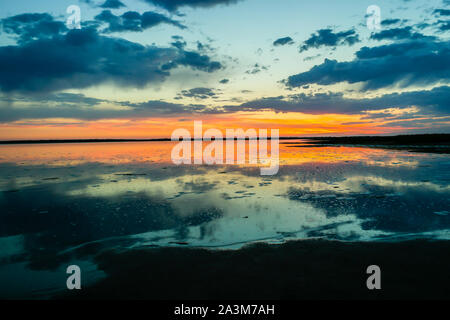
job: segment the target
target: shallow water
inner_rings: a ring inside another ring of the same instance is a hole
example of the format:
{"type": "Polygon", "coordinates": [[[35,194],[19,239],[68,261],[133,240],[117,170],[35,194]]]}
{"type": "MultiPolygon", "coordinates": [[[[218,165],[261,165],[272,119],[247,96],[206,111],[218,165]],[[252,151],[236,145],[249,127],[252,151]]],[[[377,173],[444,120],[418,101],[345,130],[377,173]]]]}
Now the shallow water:
{"type": "Polygon", "coordinates": [[[174,142],[99,143],[67,144],[0,145],[0,284],[0,297],[43,297],[65,288],[65,267],[76,263],[85,271],[83,281],[94,281],[103,276],[92,261],[93,256],[104,249],[167,246],[188,246],[237,249],[248,243],[259,241],[278,243],[294,239],[322,238],[355,241],[397,241],[416,238],[450,239],[450,156],[383,149],[346,147],[302,147],[301,142],[280,142],[280,171],[275,176],[260,176],[259,165],[174,165],[170,158],[174,142]]]}

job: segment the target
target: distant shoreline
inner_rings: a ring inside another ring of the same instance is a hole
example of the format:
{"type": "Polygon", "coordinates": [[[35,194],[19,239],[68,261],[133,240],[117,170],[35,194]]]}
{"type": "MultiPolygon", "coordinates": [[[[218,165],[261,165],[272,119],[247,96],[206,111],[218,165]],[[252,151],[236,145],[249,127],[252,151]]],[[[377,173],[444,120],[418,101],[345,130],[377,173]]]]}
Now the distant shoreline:
{"type": "Polygon", "coordinates": [[[385,136],[363,136],[341,137],[312,137],[308,138],[308,141],[300,145],[293,144],[287,147],[306,147],[316,147],[339,146],[361,147],[380,148],[384,149],[403,150],[411,152],[437,153],[440,154],[450,154],[450,134],[419,134],[417,135],[407,135],[385,136]]]}
{"type": "MultiPolygon", "coordinates": [[[[168,138],[162,138],[160,139],[72,139],[50,140],[8,140],[0,141],[0,145],[17,144],[54,144],[75,143],[103,143],[126,142],[158,142],[173,141],[168,138]]],[[[281,137],[278,139],[283,140],[310,139],[309,138],[299,137],[281,137]]],[[[272,140],[269,136],[266,140],[272,140]]],[[[193,141],[196,139],[188,139],[188,140],[193,141]]]]}
{"type": "MultiPolygon", "coordinates": [[[[366,145],[382,145],[387,146],[410,145],[429,145],[442,144],[450,146],[450,134],[414,134],[412,135],[376,136],[354,136],[332,137],[280,137],[279,140],[310,140],[308,143],[315,145],[353,145],[357,144],[366,145]]],[[[169,138],[160,138],[156,139],[62,139],[40,140],[6,140],[0,141],[0,145],[23,144],[54,144],[77,143],[104,143],[127,142],[158,142],[173,141],[169,138]]],[[[189,140],[193,141],[196,139],[191,139],[189,140]]],[[[271,139],[269,136],[267,140],[271,139]]]]}
{"type": "Polygon", "coordinates": [[[10,140],[0,141],[0,145],[11,144],[54,144],[77,143],[104,143],[109,142],[107,143],[114,142],[149,142],[166,141],[170,141],[170,139],[62,139],[60,140],[10,140]]]}
{"type": "Polygon", "coordinates": [[[349,144],[381,145],[430,145],[438,143],[441,144],[450,144],[450,134],[417,134],[413,135],[406,135],[384,136],[355,136],[333,137],[311,137],[307,139],[311,140],[315,140],[311,143],[332,144],[338,144],[342,145],[349,144]]]}

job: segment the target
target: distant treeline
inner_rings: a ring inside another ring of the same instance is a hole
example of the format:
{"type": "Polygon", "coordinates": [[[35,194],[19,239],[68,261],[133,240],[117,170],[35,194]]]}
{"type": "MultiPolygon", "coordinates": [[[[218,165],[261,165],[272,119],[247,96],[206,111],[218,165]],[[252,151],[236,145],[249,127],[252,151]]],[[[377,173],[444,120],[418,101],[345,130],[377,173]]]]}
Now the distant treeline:
{"type": "MultiPolygon", "coordinates": [[[[172,141],[168,138],[162,138],[160,139],[72,139],[50,140],[16,140],[0,141],[0,144],[54,144],[61,143],[59,144],[68,143],[100,143],[123,142],[151,142],[172,141]]],[[[300,137],[281,137],[278,139],[282,140],[305,139],[300,137]]],[[[185,140],[189,141],[202,140],[200,139],[196,139],[192,138],[185,140]]],[[[266,140],[271,140],[271,137],[267,137],[266,140]]],[[[236,138],[233,140],[244,140],[240,139],[236,138]]],[[[249,138],[244,139],[249,141],[249,138]]],[[[254,138],[257,140],[260,138],[254,138]]]]}
{"type": "Polygon", "coordinates": [[[0,144],[46,144],[67,143],[94,143],[117,142],[139,142],[162,141],[170,141],[170,139],[64,139],[60,140],[18,140],[0,141],[0,144]]]}
{"type": "Polygon", "coordinates": [[[413,135],[382,136],[362,136],[340,137],[318,137],[306,138],[308,139],[316,141],[321,144],[352,144],[375,145],[440,145],[438,144],[446,145],[450,145],[450,134],[417,134],[413,135]]]}

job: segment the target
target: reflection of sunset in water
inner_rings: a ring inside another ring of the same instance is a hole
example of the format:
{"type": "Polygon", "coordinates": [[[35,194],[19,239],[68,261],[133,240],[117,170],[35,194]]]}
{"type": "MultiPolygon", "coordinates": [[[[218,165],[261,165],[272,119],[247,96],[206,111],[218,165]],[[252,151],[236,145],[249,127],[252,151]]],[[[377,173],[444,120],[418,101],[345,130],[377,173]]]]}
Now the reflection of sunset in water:
{"type": "Polygon", "coordinates": [[[44,164],[61,166],[95,162],[108,164],[114,164],[138,162],[170,162],[170,150],[171,146],[170,142],[130,142],[126,143],[84,143],[62,144],[42,144],[20,145],[6,145],[0,146],[1,153],[0,158],[0,162],[8,162],[28,164],[44,164]]]}
{"type": "MultiPolygon", "coordinates": [[[[260,165],[239,164],[235,165],[173,164],[171,160],[172,149],[178,142],[141,142],[11,145],[0,146],[0,226],[6,226],[0,236],[0,247],[10,249],[0,252],[2,258],[38,264],[45,263],[52,267],[58,264],[58,257],[89,248],[96,250],[178,246],[237,249],[247,244],[257,242],[282,243],[290,240],[318,238],[348,241],[394,241],[419,238],[450,239],[450,157],[446,154],[429,154],[377,148],[328,146],[322,147],[309,145],[300,141],[282,141],[279,146],[279,171],[274,176],[261,176],[260,165]]],[[[210,142],[203,142],[203,151],[210,142]]]]}
{"type": "MultiPolygon", "coordinates": [[[[91,143],[55,144],[9,145],[0,146],[0,163],[42,164],[57,166],[73,165],[87,163],[119,164],[123,163],[148,163],[172,164],[171,157],[172,148],[179,142],[156,142],[91,143]]],[[[363,162],[369,165],[400,166],[408,166],[412,167],[418,165],[418,159],[429,156],[423,154],[404,151],[395,151],[383,149],[352,147],[317,147],[299,143],[291,144],[280,140],[279,149],[280,165],[292,165],[313,162],[331,163],[344,162],[363,162]]],[[[247,140],[245,157],[247,166],[249,166],[249,148],[247,140]]],[[[270,160],[270,141],[267,141],[267,149],[270,160]]],[[[210,142],[203,142],[203,151],[210,142]]],[[[226,147],[224,142],[222,157],[224,157],[226,147]]],[[[196,157],[192,145],[192,158],[196,157]]],[[[237,157],[236,146],[235,142],[235,158],[237,157]]]]}
{"type": "MultiPolygon", "coordinates": [[[[246,164],[220,165],[188,164],[174,165],[171,160],[171,151],[179,142],[143,142],[7,145],[1,146],[0,168],[3,172],[0,184],[4,199],[20,196],[30,189],[33,196],[42,191],[70,202],[104,201],[109,204],[102,214],[118,213],[128,208],[127,216],[146,213],[148,204],[163,204],[162,214],[167,211],[181,219],[203,219],[213,213],[212,221],[187,228],[182,238],[193,245],[223,245],[237,242],[242,243],[264,238],[278,238],[280,232],[299,238],[309,237],[306,230],[344,222],[346,227],[332,228],[331,235],[336,238],[356,237],[361,240],[383,235],[392,235],[392,225],[365,228],[373,213],[379,220],[382,212],[389,212],[393,215],[409,213],[402,206],[410,206],[418,211],[414,228],[437,228],[433,219],[444,219],[450,206],[445,195],[449,193],[448,156],[375,148],[327,146],[313,146],[301,141],[282,141],[279,145],[279,172],[272,176],[261,176],[259,168],[266,164],[249,165],[249,141],[246,147],[246,164]],[[199,231],[209,233],[202,239],[198,239],[199,231]],[[241,218],[246,217],[248,224],[243,228],[241,218]],[[126,203],[137,198],[140,205],[126,203]],[[420,216],[427,211],[427,217],[420,216]]],[[[157,233],[164,232],[163,239],[176,237],[174,226],[167,226],[156,232],[152,230],[145,238],[157,239],[157,233]]],[[[42,209],[31,208],[31,210],[49,211],[46,203],[42,209]]],[[[227,145],[224,141],[223,152],[219,157],[225,154],[227,145]]],[[[196,156],[192,142],[192,159],[196,156]]],[[[401,223],[413,221],[410,216],[401,223]]],[[[210,142],[203,142],[203,151],[210,142]]],[[[236,159],[237,143],[234,149],[236,159]]]]}

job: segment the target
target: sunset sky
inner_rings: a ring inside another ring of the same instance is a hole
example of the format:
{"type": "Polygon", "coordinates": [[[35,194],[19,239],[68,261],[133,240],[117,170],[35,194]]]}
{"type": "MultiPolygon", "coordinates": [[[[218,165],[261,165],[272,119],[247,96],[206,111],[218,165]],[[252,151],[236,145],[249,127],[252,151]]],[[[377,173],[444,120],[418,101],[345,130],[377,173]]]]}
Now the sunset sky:
{"type": "Polygon", "coordinates": [[[192,128],[194,120],[202,120],[205,128],[267,128],[280,129],[280,136],[309,136],[419,133],[450,133],[450,0],[401,0],[393,1],[339,0],[105,0],[15,0],[0,2],[0,140],[84,138],[166,138],[177,128],[192,128]],[[381,10],[380,30],[368,30],[366,9],[371,5],[377,5],[381,10]],[[81,10],[81,29],[71,29],[66,26],[69,5],[78,5],[81,10]]]}

